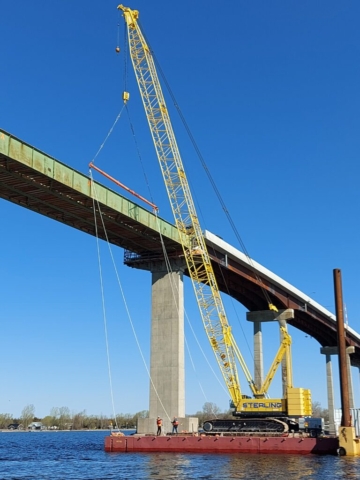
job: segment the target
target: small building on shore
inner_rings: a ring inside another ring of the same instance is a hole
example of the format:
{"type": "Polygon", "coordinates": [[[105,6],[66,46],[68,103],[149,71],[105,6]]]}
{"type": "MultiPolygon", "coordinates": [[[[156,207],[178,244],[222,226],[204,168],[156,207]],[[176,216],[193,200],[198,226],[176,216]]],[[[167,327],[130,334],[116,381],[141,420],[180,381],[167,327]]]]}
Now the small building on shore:
{"type": "Polygon", "coordinates": [[[43,422],[33,422],[28,425],[28,430],[44,430],[47,428],[41,423],[43,422]]]}
{"type": "Polygon", "coordinates": [[[23,424],[19,423],[12,423],[7,426],[8,431],[9,430],[23,430],[24,428],[23,424]]]}

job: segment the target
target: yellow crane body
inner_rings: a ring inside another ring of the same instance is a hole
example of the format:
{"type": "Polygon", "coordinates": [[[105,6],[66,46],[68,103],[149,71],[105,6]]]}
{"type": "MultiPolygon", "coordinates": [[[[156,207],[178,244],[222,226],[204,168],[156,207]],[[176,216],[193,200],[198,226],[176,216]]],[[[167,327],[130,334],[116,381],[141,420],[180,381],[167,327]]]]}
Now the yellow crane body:
{"type": "MultiPolygon", "coordinates": [[[[293,393],[290,352],[291,337],[285,332],[278,352],[262,387],[258,389],[255,384],[233,336],[225,311],[208,251],[198,217],[166,104],[156,70],[151,50],[147,44],[138,24],[139,12],[119,4],[118,9],[122,10],[127,29],[131,59],[151,134],[172,210],[176,226],[180,234],[183,252],[206,333],[229,392],[235,415],[259,413],[266,416],[287,415],[289,410],[288,397],[292,392],[291,411],[295,411],[297,405],[307,403],[302,400],[302,392],[293,393]],[[266,398],[268,388],[284,355],[288,364],[289,377],[287,399],[270,399],[266,398]],[[255,399],[251,399],[241,392],[236,360],[238,360],[255,399]]],[[[271,304],[270,308],[277,309],[271,304]]],[[[297,413],[298,417],[304,413],[297,413]]]]}

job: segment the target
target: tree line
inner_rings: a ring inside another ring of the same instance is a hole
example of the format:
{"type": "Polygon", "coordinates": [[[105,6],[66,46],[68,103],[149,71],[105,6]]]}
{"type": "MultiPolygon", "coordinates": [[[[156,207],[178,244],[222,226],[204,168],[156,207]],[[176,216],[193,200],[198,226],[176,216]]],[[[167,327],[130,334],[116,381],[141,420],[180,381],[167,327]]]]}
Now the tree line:
{"type": "MultiPolygon", "coordinates": [[[[53,407],[48,415],[43,418],[36,417],[35,412],[35,408],[33,404],[29,404],[24,407],[19,418],[15,418],[10,414],[0,414],[0,429],[6,429],[10,424],[17,423],[22,425],[23,429],[27,430],[29,426],[32,422],[41,422],[43,426],[49,429],[67,430],[98,429],[123,428],[136,428],[138,418],[147,418],[149,414],[148,410],[144,410],[133,414],[128,413],[124,414],[122,413],[116,414],[115,418],[105,415],[87,415],[85,410],[75,413],[71,413],[69,407],[53,407]]],[[[199,427],[208,419],[218,418],[229,419],[233,418],[231,409],[223,411],[214,403],[206,401],[201,410],[187,416],[199,418],[199,427]]],[[[325,423],[329,420],[328,409],[322,409],[319,402],[313,402],[312,407],[313,413],[313,417],[324,417],[325,423]]]]}
{"type": "Polygon", "coordinates": [[[49,429],[67,430],[98,429],[108,429],[113,427],[124,428],[136,428],[137,418],[145,418],[149,415],[147,410],[141,411],[134,414],[124,413],[116,414],[115,418],[105,415],[88,415],[85,410],[73,414],[68,407],[53,407],[48,415],[42,418],[35,416],[35,408],[33,404],[29,404],[24,407],[19,418],[7,413],[0,415],[0,429],[5,429],[12,424],[20,424],[25,431],[32,422],[41,422],[43,426],[49,429]]]}

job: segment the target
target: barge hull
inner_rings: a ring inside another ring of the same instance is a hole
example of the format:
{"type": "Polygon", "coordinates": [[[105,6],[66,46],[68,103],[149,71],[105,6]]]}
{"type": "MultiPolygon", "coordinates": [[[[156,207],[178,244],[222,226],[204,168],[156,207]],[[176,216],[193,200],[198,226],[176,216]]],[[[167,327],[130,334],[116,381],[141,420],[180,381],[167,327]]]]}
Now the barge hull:
{"type": "Polygon", "coordinates": [[[107,436],[105,439],[105,452],[120,452],[124,453],[143,452],[218,453],[244,453],[267,454],[297,454],[304,455],[311,454],[326,455],[324,454],[336,455],[339,447],[339,443],[338,438],[326,437],[313,438],[307,437],[300,438],[292,437],[284,437],[224,436],[180,436],[107,436]]]}

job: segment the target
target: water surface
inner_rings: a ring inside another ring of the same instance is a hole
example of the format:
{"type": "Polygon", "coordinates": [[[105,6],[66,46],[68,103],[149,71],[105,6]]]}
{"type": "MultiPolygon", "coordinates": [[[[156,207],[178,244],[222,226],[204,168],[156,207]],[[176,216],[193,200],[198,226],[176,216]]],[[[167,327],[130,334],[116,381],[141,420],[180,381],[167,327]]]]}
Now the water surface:
{"type": "Polygon", "coordinates": [[[141,479],[176,480],[189,479],[278,479],[282,480],[313,479],[321,480],[330,479],[360,479],[360,458],[328,456],[263,455],[233,454],[221,454],[137,453],[105,453],[104,448],[104,439],[108,431],[91,431],[85,432],[22,432],[0,433],[0,480],[21,480],[25,479],[42,480],[90,480],[141,479]]]}

